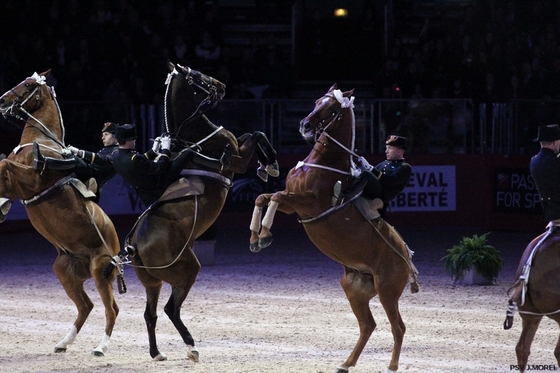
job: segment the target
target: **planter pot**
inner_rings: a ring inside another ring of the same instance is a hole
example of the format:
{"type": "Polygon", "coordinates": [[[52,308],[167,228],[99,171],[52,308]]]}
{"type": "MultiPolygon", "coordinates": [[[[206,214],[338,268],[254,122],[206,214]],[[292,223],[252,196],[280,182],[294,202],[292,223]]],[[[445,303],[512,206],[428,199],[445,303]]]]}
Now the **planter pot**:
{"type": "Polygon", "coordinates": [[[458,281],[459,284],[468,285],[492,285],[493,281],[490,279],[484,277],[477,271],[473,269],[467,271],[464,276],[463,279],[458,281]]]}
{"type": "Polygon", "coordinates": [[[215,245],[216,241],[195,241],[193,247],[194,254],[196,255],[201,265],[212,265],[215,263],[214,254],[215,245]]]}

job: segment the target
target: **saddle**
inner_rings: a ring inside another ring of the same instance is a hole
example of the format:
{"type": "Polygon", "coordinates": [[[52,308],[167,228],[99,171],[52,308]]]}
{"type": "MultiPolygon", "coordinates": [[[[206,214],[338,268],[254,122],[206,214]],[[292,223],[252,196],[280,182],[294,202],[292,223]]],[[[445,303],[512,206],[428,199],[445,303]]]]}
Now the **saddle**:
{"type": "Polygon", "coordinates": [[[380,214],[378,210],[383,208],[383,201],[378,198],[372,200],[361,196],[356,198],[353,202],[356,207],[360,212],[367,220],[371,220],[380,218],[380,214]]]}
{"type": "Polygon", "coordinates": [[[204,193],[205,188],[205,184],[201,177],[197,176],[189,176],[187,177],[182,177],[178,180],[173,183],[169,186],[158,200],[158,202],[162,202],[171,200],[186,196],[193,195],[200,195],[204,193]]]}

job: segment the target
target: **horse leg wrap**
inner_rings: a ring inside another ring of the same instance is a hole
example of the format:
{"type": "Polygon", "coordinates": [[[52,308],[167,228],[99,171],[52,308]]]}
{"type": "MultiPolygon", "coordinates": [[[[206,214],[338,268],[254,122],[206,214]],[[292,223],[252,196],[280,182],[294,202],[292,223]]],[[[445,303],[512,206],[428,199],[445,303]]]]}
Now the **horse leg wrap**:
{"type": "Polygon", "coordinates": [[[511,328],[513,324],[513,318],[515,310],[518,304],[510,299],[508,302],[508,305],[506,311],[506,319],[503,324],[503,329],[507,330],[511,328]]]}
{"type": "Polygon", "coordinates": [[[255,206],[253,212],[251,221],[250,226],[250,230],[255,232],[259,232],[260,228],[260,222],[262,214],[262,208],[255,206]]]}
{"type": "Polygon", "coordinates": [[[267,211],[264,218],[263,217],[262,226],[266,227],[270,229],[273,223],[273,220],[278,206],[278,202],[272,201],[271,201],[268,206],[267,211]]]}

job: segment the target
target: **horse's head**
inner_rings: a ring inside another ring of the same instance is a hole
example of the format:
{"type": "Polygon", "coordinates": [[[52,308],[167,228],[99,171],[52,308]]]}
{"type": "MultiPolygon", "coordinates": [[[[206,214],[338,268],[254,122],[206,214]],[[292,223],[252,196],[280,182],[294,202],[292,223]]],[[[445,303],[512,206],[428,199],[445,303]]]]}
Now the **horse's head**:
{"type": "Polygon", "coordinates": [[[169,132],[177,130],[184,124],[190,120],[202,115],[205,111],[216,106],[219,101],[225,96],[226,85],[218,80],[193,69],[179,65],[175,65],[168,60],[168,66],[171,72],[168,75],[166,82],[167,87],[165,97],[166,125],[169,132]]]}
{"type": "Polygon", "coordinates": [[[350,111],[348,118],[353,119],[348,123],[354,124],[354,119],[352,110],[354,97],[352,97],[354,90],[343,92],[337,89],[337,84],[333,84],[327,93],[315,102],[315,107],[312,112],[303,119],[300,123],[299,132],[308,143],[312,143],[318,139],[320,135],[326,132],[333,132],[345,124],[341,119],[345,108],[350,111]]]}
{"type": "Polygon", "coordinates": [[[5,93],[0,98],[0,111],[4,117],[10,116],[20,119],[26,118],[29,114],[34,112],[42,106],[44,96],[51,93],[46,83],[46,78],[49,74],[50,70],[47,71],[40,74],[35,73],[30,77],[27,78],[19,84],[5,93]]]}

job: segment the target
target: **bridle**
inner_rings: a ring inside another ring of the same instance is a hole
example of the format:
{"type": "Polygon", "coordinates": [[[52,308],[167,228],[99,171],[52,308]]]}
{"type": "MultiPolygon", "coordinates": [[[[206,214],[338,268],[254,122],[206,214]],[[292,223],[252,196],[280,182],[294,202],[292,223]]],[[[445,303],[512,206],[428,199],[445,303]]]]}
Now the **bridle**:
{"type": "Polygon", "coordinates": [[[8,108],[2,110],[3,117],[11,116],[19,120],[26,121],[27,124],[36,128],[46,136],[64,148],[66,147],[64,143],[65,133],[65,129],[59,105],[56,99],[56,94],[53,87],[46,86],[50,93],[57,109],[57,113],[61,127],[62,133],[62,140],[58,139],[44,123],[31,114],[24,106],[34,97],[37,102],[41,97],[41,89],[43,85],[46,85],[46,78],[40,75],[35,72],[30,78],[35,80],[36,84],[33,90],[28,90],[20,95],[12,87],[8,92],[12,93],[16,98],[8,108]],[[28,121],[29,118],[33,119],[35,123],[28,121]],[[25,114],[25,117],[21,114],[25,114]]]}
{"type": "MultiPolygon", "coordinates": [[[[199,102],[193,112],[183,120],[177,128],[176,131],[178,133],[183,125],[188,124],[204,114],[207,110],[216,106],[218,102],[225,96],[218,92],[217,86],[208,82],[201,78],[201,73],[194,70],[189,67],[184,67],[178,64],[177,66],[182,69],[185,74],[185,79],[188,85],[195,87],[207,95],[199,102]]],[[[172,79],[180,73],[175,68],[168,75],[165,83],[167,87],[165,94],[164,101],[167,105],[164,105],[164,116],[166,129],[169,133],[168,114],[168,96],[172,79]]],[[[197,91],[193,90],[195,96],[197,91]]]]}
{"type": "MultiPolygon", "coordinates": [[[[334,98],[338,101],[338,105],[333,104],[328,107],[326,115],[323,117],[319,116],[317,111],[313,110],[309,115],[309,117],[315,118],[319,121],[314,127],[314,141],[326,147],[328,146],[325,142],[320,140],[322,134],[323,135],[333,142],[345,152],[359,158],[359,155],[350,149],[330,135],[327,130],[336,120],[340,120],[342,113],[342,109],[345,107],[353,108],[353,97],[350,99],[343,97],[340,90],[335,90],[332,94],[328,94],[323,97],[334,98]]],[[[351,147],[354,148],[355,140],[355,124],[352,128],[352,136],[351,147]]]]}

